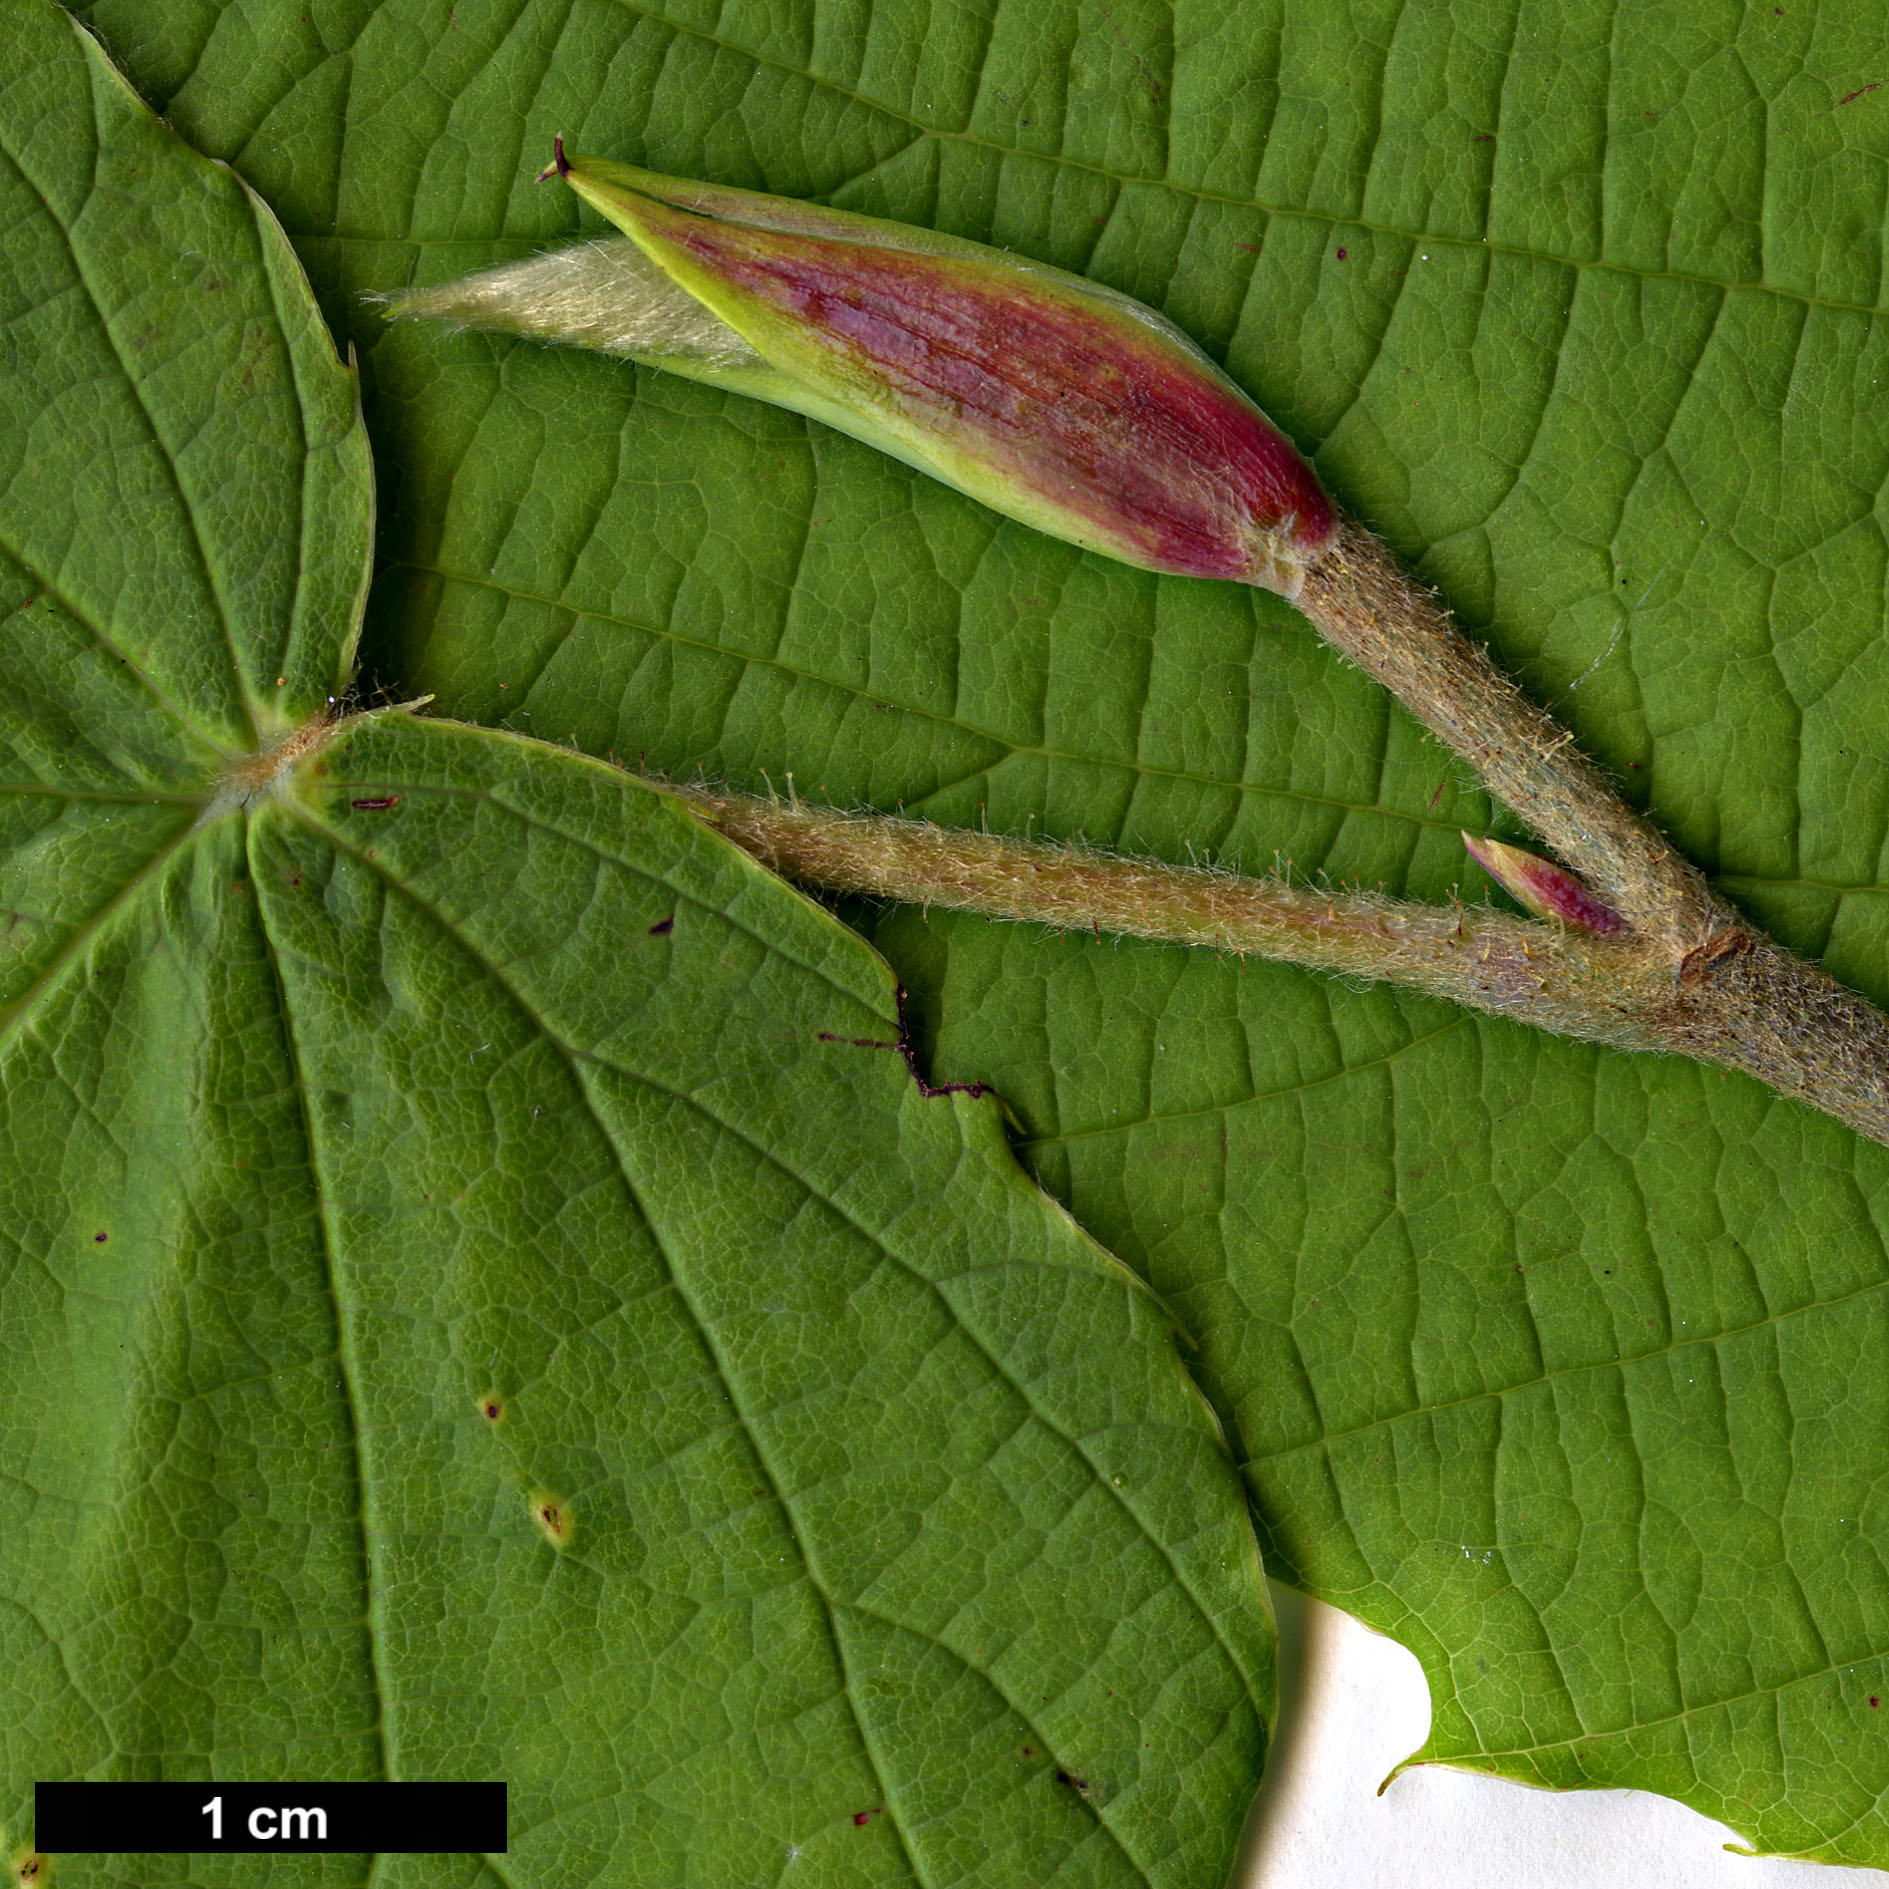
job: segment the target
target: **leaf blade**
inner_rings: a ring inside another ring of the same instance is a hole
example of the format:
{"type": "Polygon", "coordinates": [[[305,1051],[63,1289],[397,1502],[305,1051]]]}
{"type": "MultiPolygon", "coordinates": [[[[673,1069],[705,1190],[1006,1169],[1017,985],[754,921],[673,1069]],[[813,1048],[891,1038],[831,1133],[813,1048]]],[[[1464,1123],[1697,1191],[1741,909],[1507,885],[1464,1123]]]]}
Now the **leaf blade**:
{"type": "MultiPolygon", "coordinates": [[[[1273,1650],[1255,1546],[1231,1463],[1151,1297],[1021,1175],[985,1097],[926,1092],[905,1059],[896,986],[864,943],[639,782],[538,743],[389,712],[326,718],[356,627],[372,493],[352,387],[265,212],[148,118],[52,7],[5,0],[27,29],[0,57],[52,97],[38,134],[101,97],[99,165],[152,232],[143,269],[225,268],[230,295],[281,308],[276,397],[226,413],[250,333],[202,293],[176,298],[165,412],[202,419],[204,464],[104,524],[80,499],[69,565],[151,657],[138,677],[72,612],[5,677],[4,882],[12,915],[0,1018],[0,1503],[0,1696],[31,1734],[9,1744],[0,1813],[9,1847],[26,1836],[34,1776],[508,1777],[515,1818],[508,1859],[326,1859],[321,1880],[668,1882],[810,1871],[832,1883],[1010,1879],[1209,1888],[1224,1876],[1270,1729],[1273,1650]],[[268,545],[243,610],[172,611],[175,573],[292,518],[308,542],[268,545]],[[301,725],[274,742],[261,679],[287,649],[301,725]],[[164,217],[206,201],[215,239],[194,252],[164,217]]],[[[5,330],[0,399],[42,417],[63,396],[5,330]]],[[[60,1863],[77,1880],[148,1882],[174,1864],[126,1857],[60,1863]]],[[[0,523],[43,526],[82,439],[0,523]]],[[[21,255],[65,241],[50,211],[21,255]]]]}

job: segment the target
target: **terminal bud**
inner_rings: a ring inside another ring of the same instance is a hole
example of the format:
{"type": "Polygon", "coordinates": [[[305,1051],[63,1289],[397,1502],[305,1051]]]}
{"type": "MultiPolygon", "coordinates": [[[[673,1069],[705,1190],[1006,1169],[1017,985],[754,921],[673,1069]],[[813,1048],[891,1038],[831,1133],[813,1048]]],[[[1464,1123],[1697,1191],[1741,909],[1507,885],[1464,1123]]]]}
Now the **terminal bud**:
{"type": "Polygon", "coordinates": [[[1145,569],[1254,583],[1296,597],[1310,556],[1334,533],[1337,513],[1298,451],[1236,385],[1172,324],[1134,300],[1063,271],[965,240],[770,195],[676,180],[604,159],[566,157],[560,140],[551,170],[636,244],[641,271],[616,263],[579,264],[600,282],[612,273],[638,300],[631,322],[589,303],[580,319],[541,319],[526,305],[547,274],[545,257],[405,299],[395,310],[595,345],[606,331],[635,337],[613,349],[804,412],[887,452],[1030,526],[1145,569]],[[665,346],[664,322],[686,338],[665,346]]]}

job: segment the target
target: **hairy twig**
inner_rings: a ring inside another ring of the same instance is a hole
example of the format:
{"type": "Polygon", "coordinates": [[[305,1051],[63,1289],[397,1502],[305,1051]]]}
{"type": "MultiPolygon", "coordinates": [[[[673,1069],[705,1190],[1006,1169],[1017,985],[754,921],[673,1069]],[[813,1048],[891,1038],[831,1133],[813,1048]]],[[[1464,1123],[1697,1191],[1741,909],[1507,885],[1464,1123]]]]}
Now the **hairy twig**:
{"type": "Polygon", "coordinates": [[[628,234],[634,246],[590,245],[407,297],[393,310],[615,351],[813,414],[1038,528],[1144,568],[1258,584],[1289,596],[1336,649],[1393,692],[1559,855],[1561,863],[1465,835],[1476,859],[1541,922],[1299,889],[720,794],[690,796],[713,822],[776,869],[805,882],[1070,927],[1249,951],[1342,973],[1392,980],[1554,1031],[1633,1049],[1672,1051],[1744,1071],[1889,1143],[1889,1019],[1749,926],[1488,657],[1367,530],[1344,518],[1289,440],[1166,319],[1094,283],[959,239],[844,212],[567,155],[559,141],[551,171],[628,234]]]}
{"type": "Polygon", "coordinates": [[[1335,647],[1395,693],[1588,881],[1609,911],[1607,927],[1520,919],[1488,908],[1445,908],[1256,879],[698,788],[677,789],[705,818],[771,868],[803,884],[976,912],[988,916],[1247,953],[1351,976],[1386,980],[1549,1031],[1632,1050],[1672,1052],[1744,1072],[1889,1144],[1889,1017],[1753,928],[1620,796],[1547,713],[1529,700],[1362,528],[1343,520],[1324,553],[1314,555],[1295,601],[1335,647]]]}
{"type": "Polygon", "coordinates": [[[1473,765],[1492,789],[1637,932],[1668,939],[1684,954],[1742,923],[1654,827],[1625,803],[1597,767],[1574,747],[1572,735],[1498,670],[1481,647],[1464,638],[1430,592],[1416,584],[1374,535],[1345,518],[1312,560],[1294,602],[1334,647],[1394,693],[1426,727],[1473,765]]]}

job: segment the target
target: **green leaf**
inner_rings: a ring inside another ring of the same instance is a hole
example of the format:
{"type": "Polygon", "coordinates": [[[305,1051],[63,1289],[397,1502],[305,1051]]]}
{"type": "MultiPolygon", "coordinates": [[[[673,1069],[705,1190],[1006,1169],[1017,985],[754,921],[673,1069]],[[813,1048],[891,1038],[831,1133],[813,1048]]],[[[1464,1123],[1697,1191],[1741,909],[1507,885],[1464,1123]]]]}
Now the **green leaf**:
{"type": "MultiPolygon", "coordinates": [[[[451,710],[634,759],[962,822],[1362,878],[1421,898],[1484,890],[1456,835],[1489,814],[1461,769],[1269,599],[1115,570],[995,520],[894,464],[779,414],[606,362],[465,336],[382,330],[356,295],[528,253],[579,228],[554,188],[529,183],[553,136],[662,171],[831,200],[1016,248],[1145,297],[1203,342],[1315,456],[1322,471],[1758,920],[1889,1003],[1889,639],[1884,636],[1883,214],[1889,167],[1888,33],[1866,0],[1802,7],[1188,0],[996,5],[483,5],[96,0],[91,9],[175,119],[269,192],[333,311],[368,353],[371,424],[394,488],[371,618],[370,664],[391,686],[436,688],[451,710]]],[[[1550,1783],[1644,1784],[1723,1817],[1764,1849],[1887,1864],[1889,1628],[1882,1381],[1889,1191],[1885,1153],[1734,1078],[1554,1043],[1418,1002],[1280,971],[894,913],[872,930],[913,990],[926,1054],[955,1076],[992,1079],[1021,1116],[1034,1169],[1180,1310],[1245,1458],[1270,1552],[1294,1578],[1417,1648],[1437,1704],[1428,1754],[1550,1783]]]]}
{"type": "Polygon", "coordinates": [[[60,1880],[468,1883],[1019,1883],[1220,1889],[1263,1756],[1272,1700],[1272,1630],[1239,1481],[1153,1298],[1021,1174],[988,1095],[926,1088],[905,1053],[897,987],[867,945],[657,793],[604,764],[514,736],[381,712],[333,719],[363,596],[372,489],[355,394],[282,233],[241,180],[178,143],[62,14],[38,0],[0,0],[0,453],[7,657],[0,726],[0,965],[0,1710],[6,1722],[0,1846],[21,1860],[34,1778],[501,1778],[511,1787],[506,1857],[244,1863],[63,1859],[60,1880]]]}

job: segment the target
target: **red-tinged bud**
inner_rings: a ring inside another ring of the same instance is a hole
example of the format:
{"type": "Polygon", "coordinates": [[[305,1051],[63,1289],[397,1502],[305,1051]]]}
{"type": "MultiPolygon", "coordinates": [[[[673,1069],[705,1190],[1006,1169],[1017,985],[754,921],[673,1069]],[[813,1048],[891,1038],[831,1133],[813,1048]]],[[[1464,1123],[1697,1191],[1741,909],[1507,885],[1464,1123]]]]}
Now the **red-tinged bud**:
{"type": "MultiPolygon", "coordinates": [[[[551,171],[625,232],[714,333],[681,349],[634,341],[621,351],[791,407],[857,436],[1031,526],[1146,569],[1255,583],[1296,596],[1310,555],[1332,535],[1336,512],[1302,457],[1266,417],[1179,329],[1139,303],[1083,279],[976,243],[802,202],[676,180],[599,159],[565,157],[561,142],[551,171]]],[[[494,272],[396,309],[547,335],[560,323],[581,343],[630,326],[598,311],[553,323],[502,304],[520,301],[494,272]]],[[[660,307],[661,296],[641,289],[639,306],[640,310],[660,307]]]]}
{"type": "Polygon", "coordinates": [[[1600,935],[1609,935],[1626,929],[1624,919],[1595,896],[1579,879],[1562,867],[1534,853],[1488,838],[1478,838],[1465,831],[1462,835],[1468,853],[1494,880],[1531,914],[1600,935]]]}

